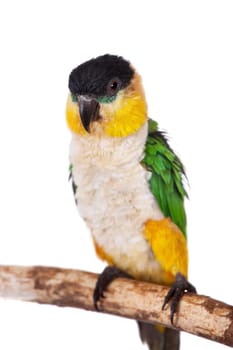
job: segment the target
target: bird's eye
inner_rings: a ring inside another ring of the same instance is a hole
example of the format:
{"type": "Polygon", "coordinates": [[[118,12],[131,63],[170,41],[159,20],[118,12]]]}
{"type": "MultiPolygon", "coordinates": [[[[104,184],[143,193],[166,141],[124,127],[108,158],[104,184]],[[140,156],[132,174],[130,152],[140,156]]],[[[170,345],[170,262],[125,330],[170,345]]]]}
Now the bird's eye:
{"type": "Polygon", "coordinates": [[[121,86],[121,82],[119,78],[115,78],[111,80],[110,80],[107,86],[107,92],[108,96],[112,96],[114,95],[120,90],[121,86]]]}

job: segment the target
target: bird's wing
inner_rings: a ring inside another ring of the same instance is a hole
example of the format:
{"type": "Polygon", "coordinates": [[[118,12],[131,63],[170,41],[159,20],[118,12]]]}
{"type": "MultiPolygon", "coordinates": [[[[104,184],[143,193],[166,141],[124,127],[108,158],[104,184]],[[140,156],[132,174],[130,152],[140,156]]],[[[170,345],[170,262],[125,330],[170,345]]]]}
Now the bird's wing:
{"type": "Polygon", "coordinates": [[[187,195],[183,183],[183,177],[186,176],[182,163],[170,147],[164,133],[158,130],[157,123],[149,118],[148,136],[145,147],[145,155],[142,164],[152,173],[149,181],[151,190],[157,201],[165,217],[170,217],[173,222],[179,227],[185,237],[186,237],[186,215],[184,205],[184,199],[187,195]]]}
{"type": "Polygon", "coordinates": [[[74,196],[75,197],[77,189],[77,186],[75,182],[74,181],[72,172],[73,166],[71,163],[69,166],[69,182],[70,180],[72,184],[72,188],[74,196]]]}

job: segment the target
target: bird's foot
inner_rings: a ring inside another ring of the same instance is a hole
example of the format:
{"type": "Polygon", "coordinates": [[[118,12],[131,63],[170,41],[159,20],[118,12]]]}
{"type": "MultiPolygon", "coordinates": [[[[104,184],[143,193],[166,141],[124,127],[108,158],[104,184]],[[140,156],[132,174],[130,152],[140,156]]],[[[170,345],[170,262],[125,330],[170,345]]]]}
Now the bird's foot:
{"type": "Polygon", "coordinates": [[[165,307],[171,300],[170,312],[170,316],[171,324],[174,325],[174,316],[177,311],[179,304],[180,301],[182,297],[185,293],[197,293],[196,288],[190,283],[187,280],[181,273],[177,273],[175,282],[171,285],[171,287],[166,296],[163,304],[162,309],[163,311],[165,307]]]}
{"type": "Polygon", "coordinates": [[[120,277],[127,278],[133,278],[125,272],[113,266],[107,266],[99,276],[98,280],[97,280],[93,296],[94,304],[95,308],[98,312],[99,309],[98,304],[101,298],[104,298],[104,293],[110,283],[115,279],[120,277]]]}

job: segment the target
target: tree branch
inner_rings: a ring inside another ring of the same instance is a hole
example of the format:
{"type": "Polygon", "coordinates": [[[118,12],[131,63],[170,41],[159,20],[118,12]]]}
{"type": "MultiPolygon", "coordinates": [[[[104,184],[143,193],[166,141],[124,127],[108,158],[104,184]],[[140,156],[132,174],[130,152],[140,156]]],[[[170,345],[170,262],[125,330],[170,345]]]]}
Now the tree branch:
{"type": "MultiPolygon", "coordinates": [[[[0,266],[0,297],[60,306],[74,307],[88,310],[95,311],[93,304],[93,292],[98,276],[92,273],[69,269],[45,267],[39,266],[32,267],[10,266],[0,266]]],[[[169,307],[164,311],[160,310],[169,287],[120,278],[112,282],[105,294],[106,298],[100,301],[100,308],[103,312],[151,323],[158,323],[171,328],[169,307]]],[[[205,296],[197,295],[185,295],[180,303],[179,311],[178,315],[174,317],[174,323],[177,329],[213,340],[226,345],[233,347],[233,307],[221,302],[205,296]]]]}

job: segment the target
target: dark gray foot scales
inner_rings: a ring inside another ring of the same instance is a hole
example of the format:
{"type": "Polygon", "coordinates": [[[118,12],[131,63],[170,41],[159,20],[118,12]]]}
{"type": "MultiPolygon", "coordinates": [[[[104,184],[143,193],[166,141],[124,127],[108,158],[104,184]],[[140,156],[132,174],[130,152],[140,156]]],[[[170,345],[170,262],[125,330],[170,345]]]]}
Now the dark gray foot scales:
{"type": "Polygon", "coordinates": [[[133,278],[125,272],[115,267],[111,266],[107,266],[99,276],[99,277],[96,284],[93,296],[94,304],[95,308],[97,311],[99,310],[98,305],[99,300],[104,297],[104,293],[110,283],[115,279],[120,277],[127,278],[133,278]]]}
{"type": "Polygon", "coordinates": [[[179,303],[182,297],[185,293],[197,293],[195,287],[190,283],[187,280],[182,274],[178,273],[177,273],[175,282],[171,285],[171,287],[164,300],[163,307],[162,305],[162,309],[163,311],[165,307],[171,300],[170,313],[171,311],[170,316],[171,324],[174,325],[174,316],[177,311],[179,303]]]}

